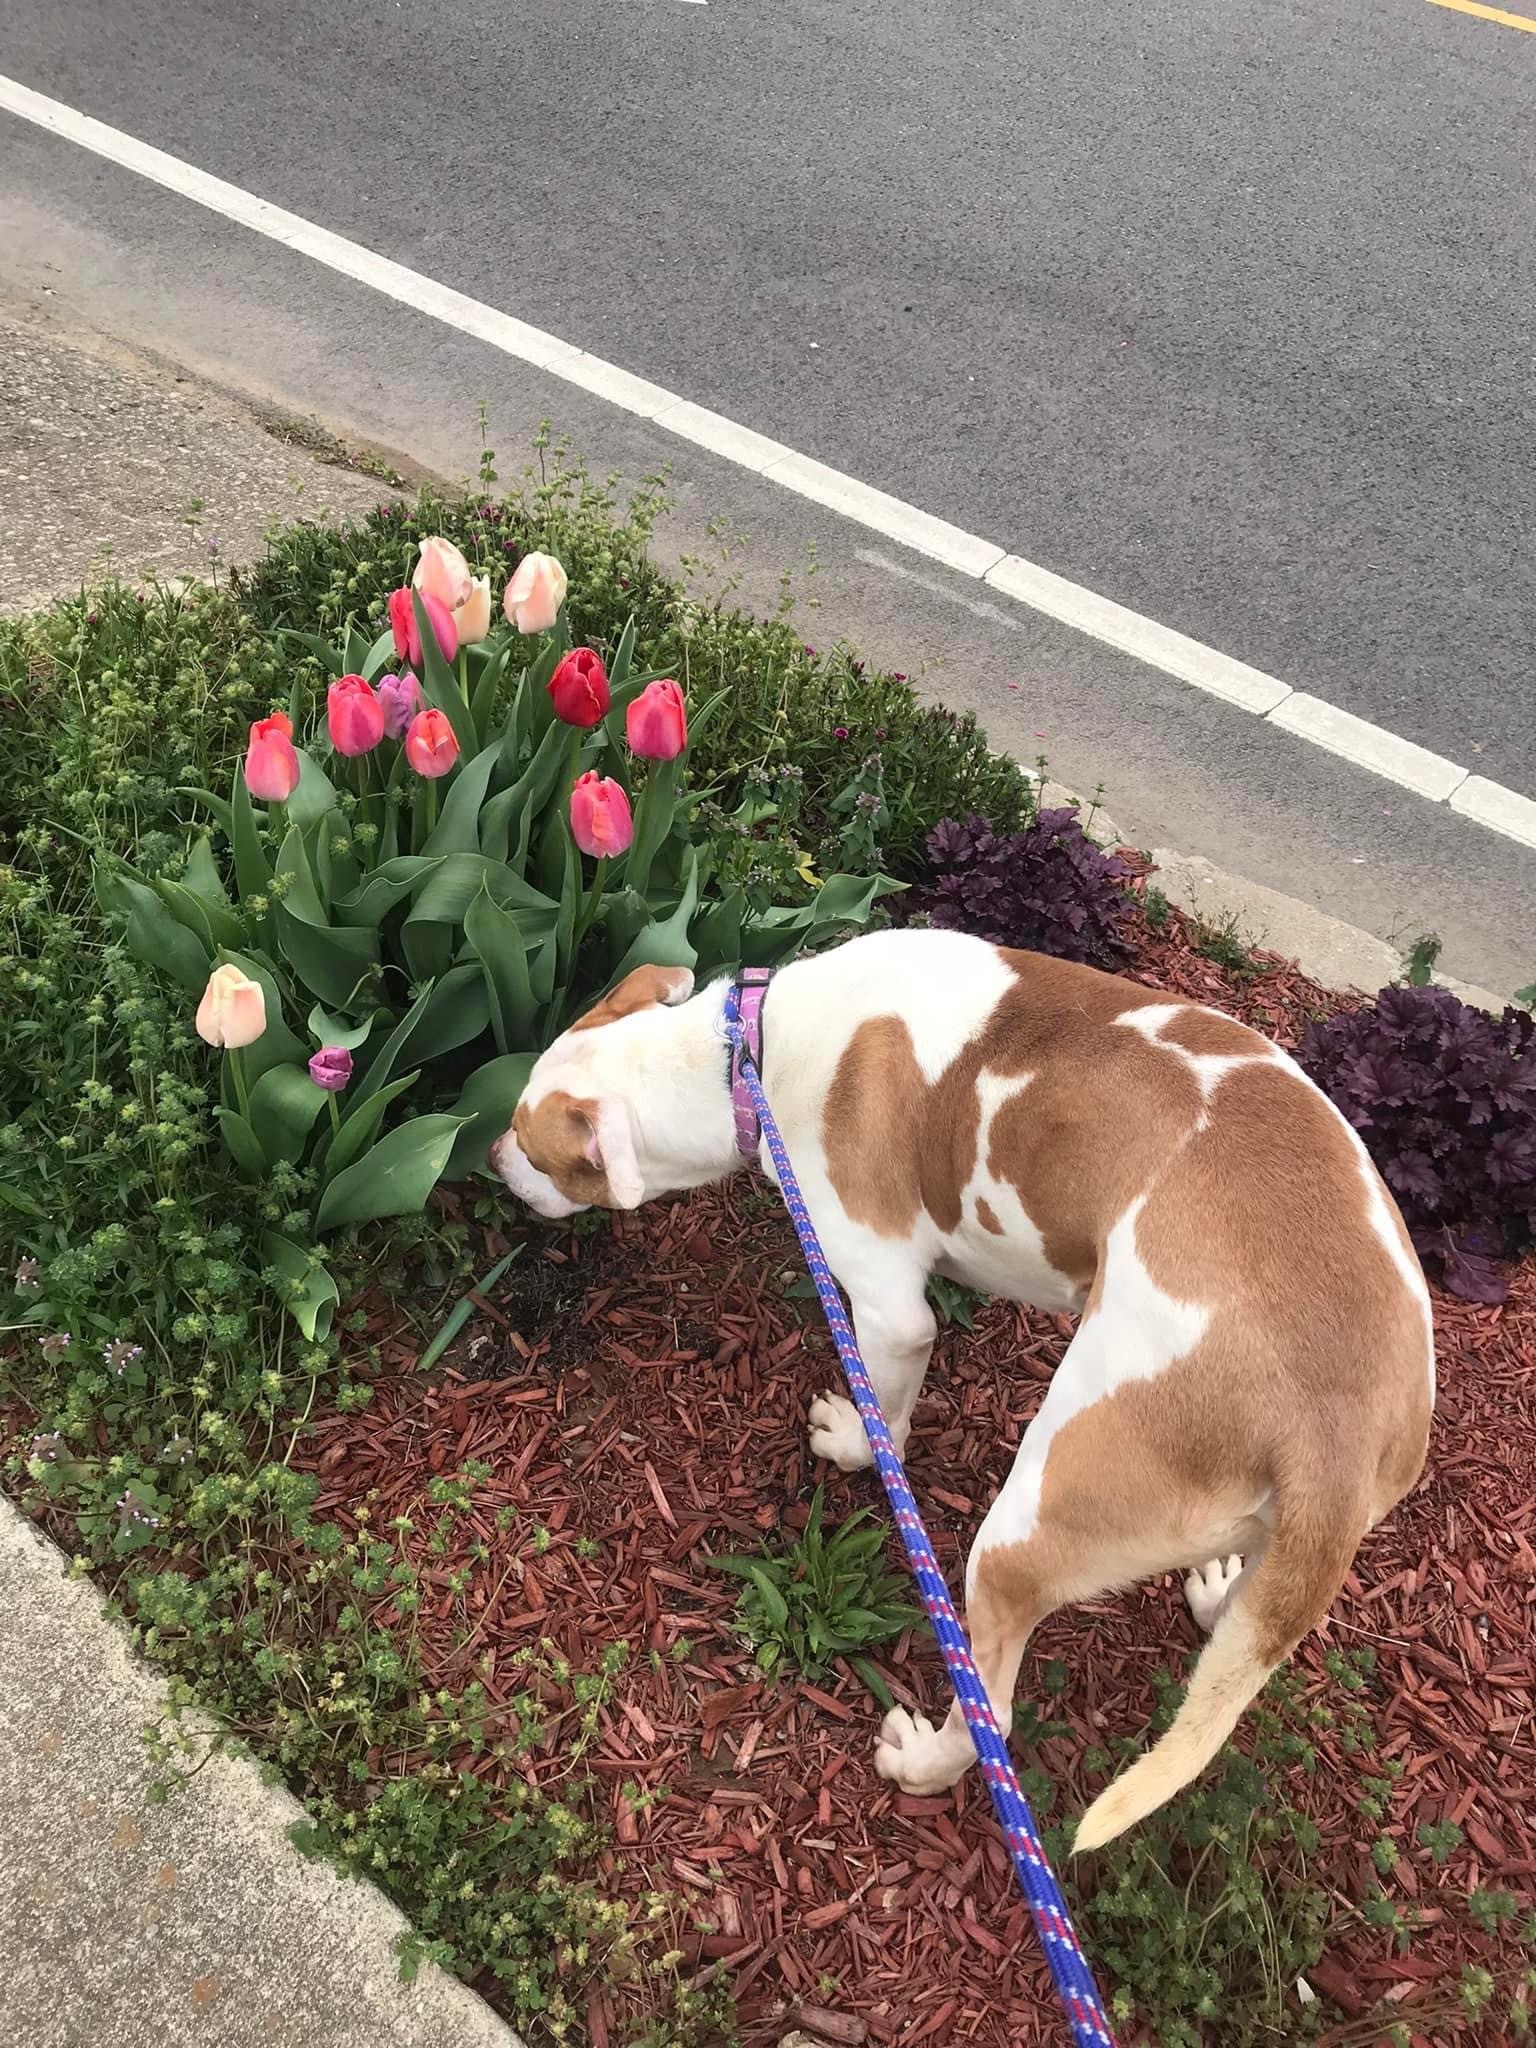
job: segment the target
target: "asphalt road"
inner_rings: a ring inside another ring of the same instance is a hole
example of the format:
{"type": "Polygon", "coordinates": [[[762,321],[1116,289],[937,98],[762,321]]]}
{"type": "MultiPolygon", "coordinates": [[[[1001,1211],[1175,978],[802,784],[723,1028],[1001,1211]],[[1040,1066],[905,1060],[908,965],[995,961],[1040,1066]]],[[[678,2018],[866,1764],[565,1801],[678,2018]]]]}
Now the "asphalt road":
{"type": "MultiPolygon", "coordinates": [[[[1354,0],[1346,15],[1306,0],[1113,0],[1091,12],[1054,0],[1029,9],[853,0],[834,11],[799,0],[521,0],[497,10],[443,0],[428,23],[393,0],[270,1],[257,11],[197,0],[131,17],[99,0],[12,0],[0,71],[726,414],[1517,789],[1536,794],[1532,457],[1536,450],[1536,39],[1414,0],[1354,0]]],[[[602,469],[679,464],[678,546],[696,543],[714,511],[754,534],[761,601],[814,540],[827,638],[842,632],[982,711],[998,740],[1109,793],[1145,842],[1181,846],[1394,937],[1438,926],[1450,971],[1504,989],[1529,981],[1536,947],[1536,856],[1032,615],[987,600],[783,494],[0,114],[0,286],[451,469],[470,466],[474,400],[488,396],[503,450],[553,413],[602,469]]]]}
{"type": "Polygon", "coordinates": [[[1036,4],[678,0],[441,0],[430,16],[386,0],[266,0],[257,8],[207,0],[133,11],[99,0],[12,0],[3,66],[11,75],[1277,675],[1528,793],[1536,793],[1532,639],[1536,612],[1536,39],[1415,0],[1036,0],[1036,4]]]}

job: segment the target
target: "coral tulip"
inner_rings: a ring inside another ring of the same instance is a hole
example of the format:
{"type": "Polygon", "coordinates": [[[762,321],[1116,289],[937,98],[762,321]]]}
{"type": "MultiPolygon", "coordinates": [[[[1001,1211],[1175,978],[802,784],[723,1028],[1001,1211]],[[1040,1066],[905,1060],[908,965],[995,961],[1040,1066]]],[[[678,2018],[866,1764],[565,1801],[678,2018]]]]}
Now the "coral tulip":
{"type": "Polygon", "coordinates": [[[567,724],[584,729],[595,727],[609,711],[610,690],[603,662],[593,649],[583,647],[571,651],[557,665],[547,687],[557,717],[567,724]]]}
{"type": "MultiPolygon", "coordinates": [[[[409,586],[391,592],[388,602],[388,615],[397,655],[415,670],[422,666],[422,645],[412,601],[413,594],[409,586]]],[[[451,663],[458,652],[458,636],[452,613],[430,591],[417,593],[432,626],[437,645],[445,661],[451,663]]]]}
{"type": "Polygon", "coordinates": [[[566,572],[555,557],[534,551],[523,557],[506,587],[502,604],[505,616],[518,632],[526,635],[545,631],[554,624],[565,599],[568,583],[566,572]]]}
{"type": "Polygon", "coordinates": [[[639,757],[660,761],[675,759],[687,745],[687,719],[683,692],[675,680],[668,678],[653,681],[629,704],[626,725],[627,742],[632,752],[639,757]]]}
{"type": "Polygon", "coordinates": [[[624,853],[633,842],[634,828],[630,804],[622,787],[616,780],[599,777],[594,769],[577,779],[571,793],[570,818],[572,833],[580,850],[591,857],[611,857],[624,853]]]}
{"type": "Polygon", "coordinates": [[[356,757],[373,751],[385,733],[385,710],[371,685],[361,675],[348,675],[330,684],[327,697],[327,720],[329,735],[336,751],[343,756],[356,757]]]}
{"type": "Polygon", "coordinates": [[[399,676],[389,675],[382,677],[377,687],[377,695],[383,711],[385,734],[396,741],[403,738],[409,723],[421,706],[421,690],[417,678],[408,672],[399,676]]]}
{"type": "Polygon", "coordinates": [[[353,1070],[352,1052],[343,1047],[329,1046],[323,1048],[312,1056],[308,1064],[309,1076],[315,1085],[331,1093],[341,1092],[349,1084],[353,1070]]]}
{"type": "Polygon", "coordinates": [[[231,963],[213,969],[195,1015],[196,1032],[210,1045],[231,1049],[243,1048],[261,1037],[266,1028],[264,988],[231,963]]]}
{"type": "Polygon", "coordinates": [[[244,768],[246,786],[252,796],[264,802],[286,802],[300,780],[300,764],[292,742],[292,723],[285,713],[279,712],[250,725],[244,768]]]}
{"type": "Polygon", "coordinates": [[[414,717],[406,733],[404,751],[409,765],[424,778],[434,780],[447,774],[459,756],[459,743],[447,716],[438,708],[426,708],[414,717]]]}

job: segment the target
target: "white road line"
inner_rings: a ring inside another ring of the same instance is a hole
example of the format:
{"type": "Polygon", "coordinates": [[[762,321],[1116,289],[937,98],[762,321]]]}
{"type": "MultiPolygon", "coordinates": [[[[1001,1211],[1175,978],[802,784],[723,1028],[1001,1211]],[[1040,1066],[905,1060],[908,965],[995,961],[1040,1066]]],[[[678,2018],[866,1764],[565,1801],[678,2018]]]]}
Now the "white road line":
{"type": "Polygon", "coordinates": [[[303,218],[0,74],[0,108],[519,360],[543,370],[920,554],[1255,716],[1526,846],[1536,848],[1536,802],[1089,590],[607,361],[303,218]]]}

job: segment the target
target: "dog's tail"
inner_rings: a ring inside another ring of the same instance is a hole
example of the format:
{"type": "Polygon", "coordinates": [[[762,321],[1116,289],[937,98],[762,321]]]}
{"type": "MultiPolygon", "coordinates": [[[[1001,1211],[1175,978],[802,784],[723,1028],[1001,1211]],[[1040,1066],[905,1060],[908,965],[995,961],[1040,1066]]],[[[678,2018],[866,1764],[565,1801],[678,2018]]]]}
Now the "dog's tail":
{"type": "Polygon", "coordinates": [[[1275,1488],[1276,1519],[1269,1542],[1238,1584],[1198,1660],[1176,1718],[1161,1738],[1090,1805],[1076,1831],[1074,1854],[1099,1848],[1158,1808],[1206,1767],[1236,1726],[1242,1712],[1299,1641],[1323,1619],[1342,1584],[1371,1517],[1359,1474],[1330,1469],[1338,1454],[1315,1445],[1315,1460],[1305,1472],[1296,1467],[1275,1488]]]}

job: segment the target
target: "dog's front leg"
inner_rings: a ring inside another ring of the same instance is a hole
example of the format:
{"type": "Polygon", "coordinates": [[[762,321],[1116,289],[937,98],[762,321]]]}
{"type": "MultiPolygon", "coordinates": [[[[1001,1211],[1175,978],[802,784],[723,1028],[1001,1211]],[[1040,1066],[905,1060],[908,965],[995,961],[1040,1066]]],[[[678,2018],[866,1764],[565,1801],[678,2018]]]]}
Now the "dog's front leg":
{"type": "MultiPolygon", "coordinates": [[[[856,1340],[898,1453],[904,1454],[915,1404],[920,1394],[936,1333],[936,1321],[925,1295],[925,1275],[914,1266],[884,1264],[877,1278],[868,1268],[868,1261],[848,1260],[837,1267],[840,1278],[852,1270],[858,1277],[845,1280],[851,1299],[856,1340]]],[[[815,1456],[829,1459],[846,1472],[867,1467],[874,1461],[864,1426],[854,1405],[844,1394],[828,1391],[809,1404],[810,1446],[815,1456]]]]}

